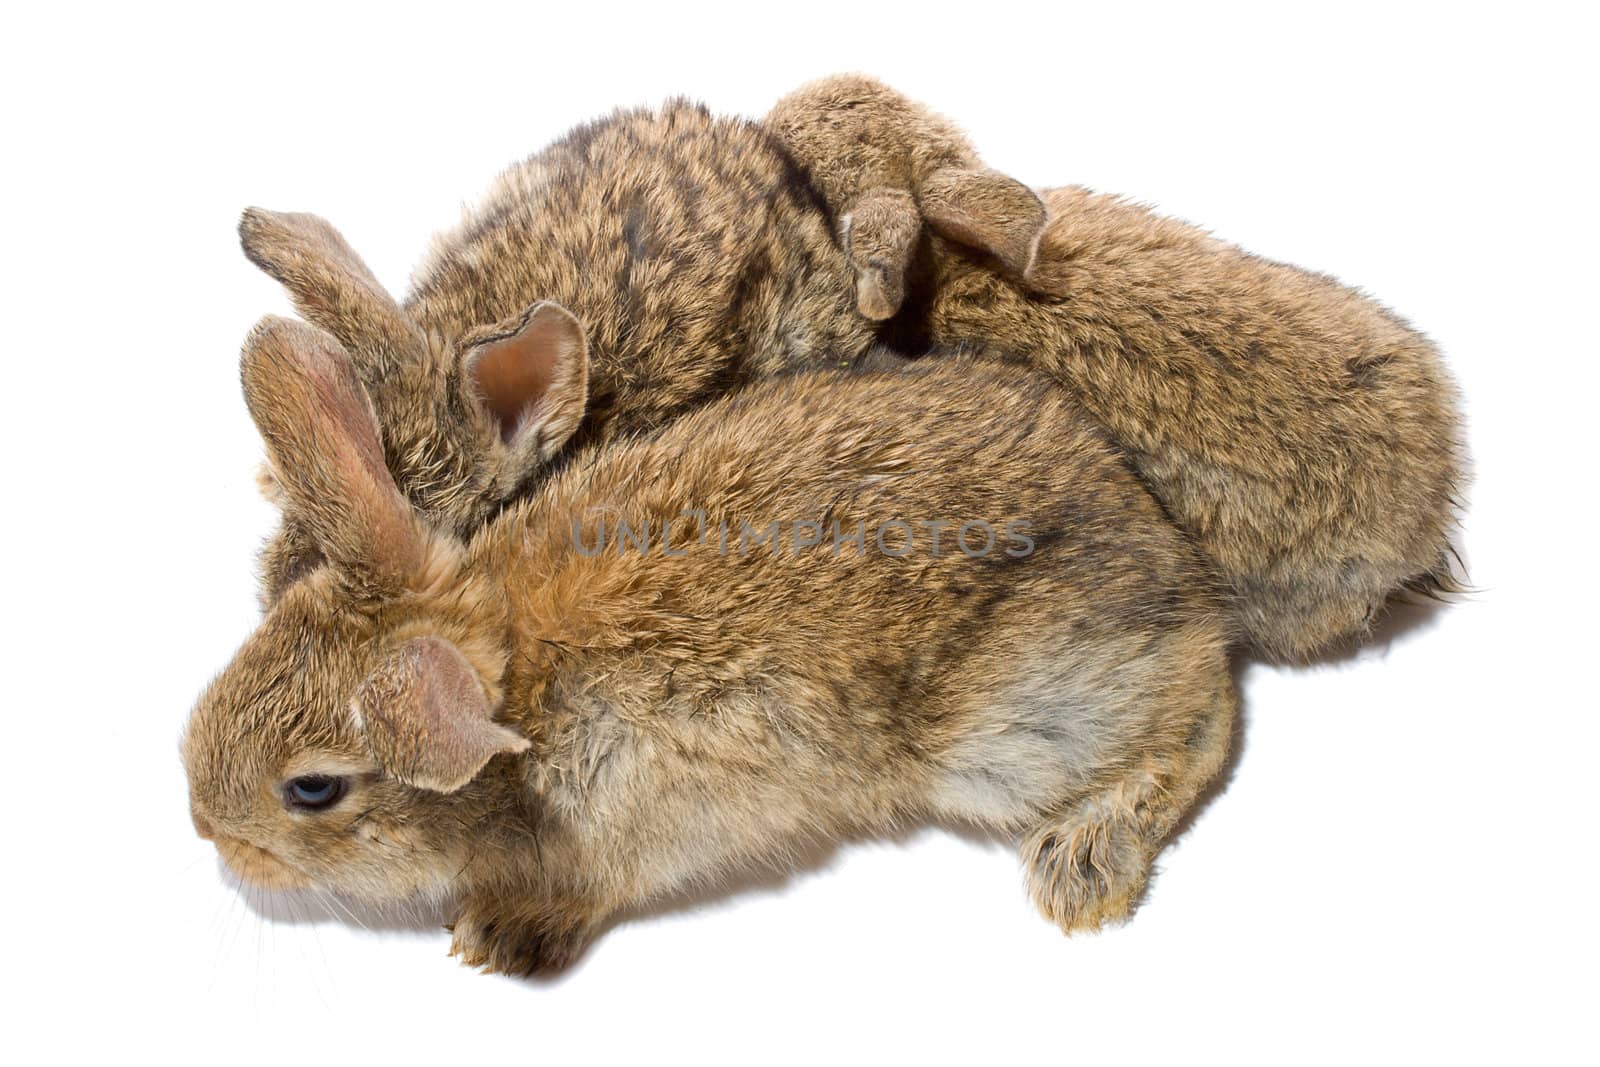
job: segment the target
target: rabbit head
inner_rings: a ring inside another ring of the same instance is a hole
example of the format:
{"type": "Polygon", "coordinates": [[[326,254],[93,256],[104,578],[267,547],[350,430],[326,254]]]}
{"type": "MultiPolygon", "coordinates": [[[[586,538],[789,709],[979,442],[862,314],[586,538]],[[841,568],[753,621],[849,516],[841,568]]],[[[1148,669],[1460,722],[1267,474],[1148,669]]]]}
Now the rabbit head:
{"type": "Polygon", "coordinates": [[[442,893],[486,835],[516,817],[515,759],[528,740],[493,719],[506,658],[504,597],[463,570],[467,553],[459,541],[432,528],[401,495],[385,463],[373,410],[342,347],[324,332],[289,319],[267,319],[246,341],[242,376],[248,407],[267,444],[276,481],[322,561],[280,596],[239,652],[199,698],[182,744],[194,823],[242,878],[277,888],[311,884],[378,900],[442,893]]]}
{"type": "MultiPolygon", "coordinates": [[[[301,315],[341,344],[375,409],[383,430],[384,461],[402,492],[433,525],[466,536],[521,490],[578,430],[587,404],[588,361],[583,327],[572,314],[553,302],[537,302],[509,320],[482,325],[456,337],[441,337],[422,328],[385,290],[333,226],[315,216],[248,209],[240,222],[241,243],[249,259],[285,286],[301,315]]],[[[263,553],[263,595],[268,606],[320,562],[318,545],[293,507],[263,553]]],[[[269,497],[281,500],[270,471],[264,479],[269,497]]]]}

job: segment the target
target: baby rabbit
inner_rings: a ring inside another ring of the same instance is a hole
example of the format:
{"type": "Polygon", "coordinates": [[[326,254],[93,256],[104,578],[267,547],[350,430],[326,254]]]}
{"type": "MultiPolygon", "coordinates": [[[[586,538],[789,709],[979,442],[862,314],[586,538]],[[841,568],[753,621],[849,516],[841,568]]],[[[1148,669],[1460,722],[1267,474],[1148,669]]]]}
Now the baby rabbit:
{"type": "Polygon", "coordinates": [[[1048,222],[1039,228],[1024,199],[985,171],[959,130],[874,80],[845,75],[813,83],[780,102],[766,121],[783,138],[841,217],[863,312],[879,320],[901,311],[890,327],[916,341],[1018,358],[1056,379],[1105,428],[1176,522],[1194,538],[1231,587],[1233,607],[1258,649],[1281,658],[1305,657],[1365,628],[1397,590],[1439,593],[1453,589],[1450,540],[1464,461],[1456,393],[1433,345],[1389,311],[1331,279],[1252,256],[1193,227],[1076,187],[1047,192],[1048,222]],[[988,189],[968,196],[957,211],[949,208],[950,189],[988,189]],[[919,211],[933,233],[924,238],[919,211]]]}
{"type": "MultiPolygon", "coordinates": [[[[756,384],[643,437],[584,451],[464,544],[405,500],[387,469],[373,410],[342,345],[313,326],[269,318],[245,343],[243,388],[282,487],[324,560],[286,590],[196,706],[183,743],[195,824],[244,878],[273,885],[311,884],[379,900],[424,895],[452,902],[455,954],[472,966],[519,974],[567,964],[615,911],[758,865],[782,866],[809,844],[941,818],[1018,836],[1036,905],[1068,932],[1127,915],[1159,846],[1222,761],[1235,708],[1224,616],[1203,561],[1065,392],[1018,368],[941,359],[901,374],[811,372],[756,384]]],[[[583,364],[582,332],[559,316],[550,327],[583,364]]]]}
{"type": "MultiPolygon", "coordinates": [[[[751,379],[791,369],[848,363],[873,342],[873,326],[855,312],[849,272],[825,205],[771,134],[750,121],[711,117],[704,108],[677,101],[658,111],[624,111],[579,129],[499,177],[484,202],[436,242],[402,306],[389,296],[336,230],[316,216],[249,210],[239,226],[247,256],[286,287],[301,315],[334,336],[350,354],[378,412],[388,465],[402,490],[431,522],[466,535],[508,500],[527,491],[559,451],[653,428],[751,379]],[[587,328],[591,357],[584,375],[566,346],[571,319],[564,304],[587,328]]],[[[265,599],[270,602],[315,563],[315,545],[292,511],[264,556],[265,599]]]]}

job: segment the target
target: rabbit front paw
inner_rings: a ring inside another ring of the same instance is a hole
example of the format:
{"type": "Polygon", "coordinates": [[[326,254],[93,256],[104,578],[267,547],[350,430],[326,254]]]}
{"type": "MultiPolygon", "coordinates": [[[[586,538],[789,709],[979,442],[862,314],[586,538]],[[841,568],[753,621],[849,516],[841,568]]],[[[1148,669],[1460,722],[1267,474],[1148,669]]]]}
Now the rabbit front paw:
{"type": "Polygon", "coordinates": [[[898,190],[880,189],[867,194],[857,201],[843,220],[844,243],[856,281],[857,309],[864,317],[876,321],[886,321],[897,313],[906,296],[906,277],[914,248],[922,230],[922,219],[910,194],[898,190]]]}
{"type": "Polygon", "coordinates": [[[457,957],[463,965],[477,968],[487,973],[524,977],[563,970],[581,955],[592,939],[596,923],[591,915],[569,908],[547,905],[535,907],[478,904],[467,906],[449,928],[453,934],[450,955],[457,957]]]}
{"type": "Polygon", "coordinates": [[[938,168],[917,182],[914,190],[875,188],[854,201],[842,221],[844,244],[856,278],[857,311],[870,320],[883,321],[895,316],[906,298],[912,257],[924,226],[947,240],[990,255],[1004,273],[1021,282],[1028,278],[1048,216],[1042,200],[1030,188],[994,170],[958,167],[938,168]]]}

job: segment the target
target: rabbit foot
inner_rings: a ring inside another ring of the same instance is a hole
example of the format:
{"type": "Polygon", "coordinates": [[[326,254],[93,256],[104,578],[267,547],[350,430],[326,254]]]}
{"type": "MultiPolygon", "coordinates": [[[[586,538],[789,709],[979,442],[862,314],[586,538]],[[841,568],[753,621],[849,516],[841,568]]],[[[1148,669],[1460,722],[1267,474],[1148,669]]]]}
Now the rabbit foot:
{"type": "Polygon", "coordinates": [[[486,973],[524,977],[563,970],[581,955],[591,940],[595,924],[590,916],[552,907],[533,909],[485,910],[467,907],[449,928],[453,934],[450,955],[457,957],[463,965],[480,969],[486,973]]]}
{"type": "Polygon", "coordinates": [[[912,257],[925,224],[943,238],[993,256],[1002,270],[1018,281],[1028,280],[1048,218],[1043,201],[1031,189],[997,171],[949,167],[936,170],[916,185],[915,192],[889,188],[872,189],[854,202],[842,220],[843,240],[855,275],[858,312],[870,320],[881,321],[894,317],[905,300],[912,257]]]}
{"type": "Polygon", "coordinates": [[[855,272],[858,311],[869,320],[882,321],[893,317],[903,303],[906,292],[906,277],[914,247],[921,233],[922,221],[912,197],[906,192],[885,189],[869,193],[856,202],[843,221],[844,241],[851,265],[855,272]]]}
{"type": "Polygon", "coordinates": [[[1124,821],[1084,818],[1050,825],[1031,834],[1024,847],[1030,891],[1041,913],[1068,934],[1097,931],[1104,925],[1128,918],[1144,887],[1150,868],[1149,850],[1138,832],[1124,821]]]}

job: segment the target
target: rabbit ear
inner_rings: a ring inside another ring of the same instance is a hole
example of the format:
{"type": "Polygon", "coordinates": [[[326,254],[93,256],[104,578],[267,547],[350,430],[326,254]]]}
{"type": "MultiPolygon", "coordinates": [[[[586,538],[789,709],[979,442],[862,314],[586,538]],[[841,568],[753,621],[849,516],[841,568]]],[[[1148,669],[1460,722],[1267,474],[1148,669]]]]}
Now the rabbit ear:
{"type": "Polygon", "coordinates": [[[292,320],[268,316],[248,336],[242,354],[242,380],[247,405],[267,445],[274,473],[294,514],[302,520],[328,558],[350,570],[384,581],[403,581],[421,565],[424,534],[386,467],[374,412],[344,350],[322,331],[292,320]]]}
{"type": "Polygon", "coordinates": [[[546,301],[536,303],[516,319],[503,324],[490,337],[471,348],[465,358],[465,375],[479,403],[497,422],[502,440],[516,461],[548,460],[576,432],[586,410],[588,364],[584,330],[579,320],[559,304],[546,301]]]}
{"type": "Polygon", "coordinates": [[[945,238],[993,254],[1009,272],[1020,278],[1027,275],[1048,217],[1041,198],[1025,185],[995,170],[950,167],[934,171],[917,186],[917,203],[930,227],[945,238]]]}
{"type": "Polygon", "coordinates": [[[387,772],[408,785],[443,793],[454,792],[472,780],[495,754],[521,752],[529,747],[528,740],[492,720],[492,710],[477,672],[454,645],[437,637],[421,637],[410,640],[389,656],[359,688],[354,702],[370,750],[387,772]]]}
{"type": "Polygon", "coordinates": [[[239,222],[240,243],[248,259],[287,289],[300,315],[329,332],[350,352],[363,379],[374,380],[420,350],[422,343],[419,331],[334,227],[315,215],[248,208],[239,222]]]}

